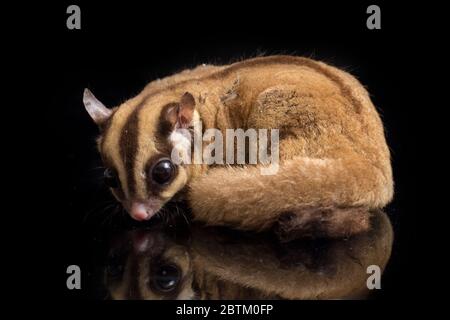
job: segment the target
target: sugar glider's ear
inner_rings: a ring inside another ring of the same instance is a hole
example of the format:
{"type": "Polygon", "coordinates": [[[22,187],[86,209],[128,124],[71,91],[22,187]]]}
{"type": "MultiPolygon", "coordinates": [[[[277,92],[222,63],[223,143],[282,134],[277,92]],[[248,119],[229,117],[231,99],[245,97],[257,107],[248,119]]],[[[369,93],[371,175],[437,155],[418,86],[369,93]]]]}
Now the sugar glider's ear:
{"type": "Polygon", "coordinates": [[[166,117],[169,122],[176,128],[188,128],[193,120],[195,107],[195,100],[191,93],[185,92],[181,98],[179,103],[172,106],[168,109],[166,117]]]}
{"type": "Polygon", "coordinates": [[[106,107],[94,96],[90,90],[86,88],[83,95],[83,102],[86,109],[89,114],[96,124],[99,125],[103,124],[111,115],[113,111],[106,107]]]}

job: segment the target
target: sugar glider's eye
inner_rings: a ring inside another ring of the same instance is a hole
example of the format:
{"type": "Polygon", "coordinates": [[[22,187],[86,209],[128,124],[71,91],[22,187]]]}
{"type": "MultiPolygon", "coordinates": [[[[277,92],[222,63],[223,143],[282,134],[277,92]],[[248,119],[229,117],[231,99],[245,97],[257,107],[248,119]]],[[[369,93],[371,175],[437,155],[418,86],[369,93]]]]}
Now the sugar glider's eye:
{"type": "Polygon", "coordinates": [[[156,290],[163,292],[167,292],[171,291],[176,288],[181,279],[181,273],[180,269],[176,266],[171,264],[164,265],[158,266],[153,277],[153,285],[156,290]]]}
{"type": "Polygon", "coordinates": [[[152,180],[158,184],[165,184],[167,183],[173,178],[175,170],[175,167],[172,162],[168,159],[160,160],[157,164],[152,167],[151,172],[151,176],[152,180]]]}
{"type": "Polygon", "coordinates": [[[119,185],[117,174],[114,170],[107,168],[104,172],[104,180],[106,185],[111,188],[117,188],[119,185]]]}

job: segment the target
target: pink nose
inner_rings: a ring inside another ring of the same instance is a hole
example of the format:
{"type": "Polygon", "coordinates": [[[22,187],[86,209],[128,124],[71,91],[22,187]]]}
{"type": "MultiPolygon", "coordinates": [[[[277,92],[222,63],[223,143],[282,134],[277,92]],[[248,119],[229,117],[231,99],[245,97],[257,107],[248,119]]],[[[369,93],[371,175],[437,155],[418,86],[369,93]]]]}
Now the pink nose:
{"type": "Polygon", "coordinates": [[[141,221],[149,219],[151,216],[147,210],[146,206],[144,204],[140,203],[133,203],[131,206],[130,210],[130,214],[132,218],[138,221],[141,221]]]}

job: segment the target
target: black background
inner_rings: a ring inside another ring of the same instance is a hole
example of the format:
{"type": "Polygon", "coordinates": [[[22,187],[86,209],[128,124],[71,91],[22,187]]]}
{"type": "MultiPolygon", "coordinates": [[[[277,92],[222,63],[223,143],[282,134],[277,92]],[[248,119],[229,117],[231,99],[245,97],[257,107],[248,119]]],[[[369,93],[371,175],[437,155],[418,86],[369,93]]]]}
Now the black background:
{"type": "MultiPolygon", "coordinates": [[[[46,119],[40,123],[40,131],[47,134],[43,144],[31,145],[43,161],[43,178],[35,193],[46,205],[35,225],[36,240],[43,240],[43,250],[31,251],[28,257],[41,260],[45,270],[39,280],[47,298],[62,299],[73,308],[91,295],[87,291],[67,291],[65,284],[67,265],[74,264],[89,268],[92,263],[89,257],[93,239],[110,226],[101,214],[94,214],[102,209],[100,202],[112,199],[99,180],[102,172],[95,168],[100,165],[95,146],[96,128],[85,111],[82,102],[82,91],[87,86],[107,106],[115,106],[138,93],[150,81],[201,63],[226,63],[261,54],[290,54],[303,55],[327,62],[351,72],[366,86],[385,123],[387,141],[391,149],[395,179],[395,200],[386,208],[396,232],[393,254],[383,279],[383,289],[375,295],[375,299],[392,301],[415,295],[411,282],[414,269],[411,264],[415,249],[413,245],[417,232],[417,213],[413,168],[414,148],[417,142],[413,123],[418,106],[411,94],[414,75],[409,67],[417,61],[417,44],[421,33],[407,22],[415,18],[405,7],[376,1],[382,12],[382,30],[370,30],[366,28],[366,8],[371,2],[341,4],[290,2],[257,3],[227,2],[184,3],[168,2],[156,4],[125,1],[115,4],[106,2],[94,4],[87,1],[76,1],[40,6],[40,23],[32,33],[34,40],[25,46],[34,59],[30,62],[39,72],[37,84],[46,88],[45,98],[36,106],[46,119]],[[66,9],[69,4],[78,4],[81,8],[81,30],[66,30],[66,9]]],[[[143,304],[131,304],[130,308],[137,308],[143,304]]]]}

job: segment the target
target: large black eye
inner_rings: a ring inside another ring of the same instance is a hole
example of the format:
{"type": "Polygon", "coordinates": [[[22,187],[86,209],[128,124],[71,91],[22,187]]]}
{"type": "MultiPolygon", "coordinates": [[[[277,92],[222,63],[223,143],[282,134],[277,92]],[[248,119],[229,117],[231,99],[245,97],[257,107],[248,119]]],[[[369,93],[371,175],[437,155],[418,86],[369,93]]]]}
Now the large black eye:
{"type": "Polygon", "coordinates": [[[111,188],[117,188],[119,185],[117,174],[114,170],[107,168],[104,172],[104,178],[105,184],[111,188]]]}
{"type": "Polygon", "coordinates": [[[174,265],[170,264],[166,264],[157,267],[156,271],[153,277],[153,283],[156,289],[160,291],[165,292],[171,291],[176,288],[181,278],[181,273],[178,267],[174,265]]]}
{"type": "Polygon", "coordinates": [[[173,176],[175,171],[175,167],[174,166],[170,160],[165,159],[160,161],[152,168],[151,177],[153,181],[159,184],[165,184],[171,180],[173,176]]]}

